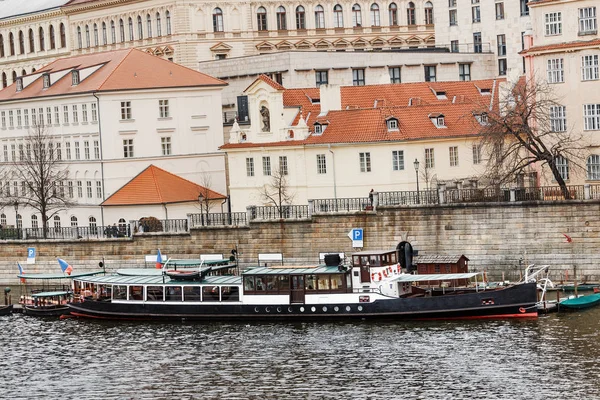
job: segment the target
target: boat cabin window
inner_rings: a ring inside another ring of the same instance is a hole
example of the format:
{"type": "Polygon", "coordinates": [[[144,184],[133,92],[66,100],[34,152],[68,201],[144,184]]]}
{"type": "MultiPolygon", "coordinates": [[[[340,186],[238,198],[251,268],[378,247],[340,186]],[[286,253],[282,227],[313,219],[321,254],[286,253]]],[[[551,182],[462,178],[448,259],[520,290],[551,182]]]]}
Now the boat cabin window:
{"type": "Polygon", "coordinates": [[[305,278],[305,289],[308,290],[316,290],[317,287],[316,282],[316,275],[306,275],[305,278]]]}
{"type": "Polygon", "coordinates": [[[289,275],[283,275],[279,276],[279,289],[280,291],[289,292],[290,286],[290,279],[289,275]]]}
{"type": "Polygon", "coordinates": [[[123,285],[116,285],[114,286],[113,287],[113,297],[111,297],[115,300],[126,300],[127,298],[127,286],[123,285]]]}
{"type": "Polygon", "coordinates": [[[198,286],[184,286],[183,291],[184,301],[201,301],[201,288],[198,286]]]}
{"type": "Polygon", "coordinates": [[[178,286],[166,286],[165,297],[165,301],[182,301],[182,287],[178,286]]]}
{"type": "Polygon", "coordinates": [[[147,286],[146,289],[146,300],[149,301],[163,301],[163,297],[164,289],[162,286],[147,286]]]}
{"type": "Polygon", "coordinates": [[[221,299],[223,302],[234,301],[239,301],[239,287],[235,286],[228,287],[227,285],[226,287],[221,287],[221,299]]]}
{"type": "Polygon", "coordinates": [[[143,286],[129,286],[129,300],[143,300],[143,286]]]}
{"type": "Polygon", "coordinates": [[[266,288],[268,292],[278,291],[278,280],[276,275],[267,275],[266,277],[265,275],[266,288]]]}
{"type": "Polygon", "coordinates": [[[257,276],[255,280],[255,285],[256,283],[255,290],[258,291],[264,291],[266,286],[265,287],[264,277],[258,276],[257,276]]]}
{"type": "Polygon", "coordinates": [[[206,302],[215,301],[219,301],[219,287],[217,286],[206,286],[202,287],[202,295],[203,301],[208,301],[206,302]]]}
{"type": "Polygon", "coordinates": [[[112,290],[112,286],[108,285],[98,285],[98,299],[103,300],[109,299],[111,298],[112,290]]]}
{"type": "Polygon", "coordinates": [[[343,279],[343,275],[339,274],[336,274],[331,276],[331,289],[334,290],[343,289],[344,285],[343,279]]]}
{"type": "Polygon", "coordinates": [[[244,291],[246,292],[250,291],[254,291],[254,277],[252,276],[248,276],[244,277],[244,291]]]}
{"type": "Polygon", "coordinates": [[[318,290],[330,290],[330,275],[319,275],[318,278],[318,290]]]}

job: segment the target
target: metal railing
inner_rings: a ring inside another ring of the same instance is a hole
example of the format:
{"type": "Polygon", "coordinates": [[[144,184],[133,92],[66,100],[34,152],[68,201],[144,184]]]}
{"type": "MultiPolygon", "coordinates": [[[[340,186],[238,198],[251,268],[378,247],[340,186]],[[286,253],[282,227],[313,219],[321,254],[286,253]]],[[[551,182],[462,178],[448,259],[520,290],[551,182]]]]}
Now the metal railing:
{"type": "Polygon", "coordinates": [[[484,188],[480,189],[474,188],[470,188],[466,189],[451,189],[445,191],[445,203],[459,203],[482,202],[493,202],[510,201],[510,192],[508,189],[494,188],[484,188]]]}
{"type": "Polygon", "coordinates": [[[368,197],[363,197],[359,198],[348,198],[326,199],[314,199],[314,210],[316,213],[329,212],[341,212],[358,211],[367,209],[367,207],[372,205],[368,197]]]}
{"type": "Polygon", "coordinates": [[[439,204],[439,197],[438,190],[424,190],[422,191],[381,192],[378,194],[379,198],[378,205],[390,206],[401,205],[434,205],[439,204]]]}
{"type": "Polygon", "coordinates": [[[130,237],[131,235],[129,224],[117,226],[99,226],[77,227],[54,227],[42,228],[4,229],[0,230],[0,238],[9,239],[22,239],[26,240],[49,239],[94,239],[113,238],[130,237]],[[11,237],[3,234],[8,232],[11,233],[11,237]],[[18,236],[14,234],[17,232],[18,236]]]}
{"type": "Polygon", "coordinates": [[[252,220],[266,220],[289,219],[309,218],[309,210],[308,205],[284,205],[280,207],[272,206],[259,206],[251,207],[250,214],[252,220]]]}
{"type": "Polygon", "coordinates": [[[189,214],[191,227],[206,226],[242,226],[247,225],[247,212],[234,212],[230,213],[207,213],[189,214]]]}

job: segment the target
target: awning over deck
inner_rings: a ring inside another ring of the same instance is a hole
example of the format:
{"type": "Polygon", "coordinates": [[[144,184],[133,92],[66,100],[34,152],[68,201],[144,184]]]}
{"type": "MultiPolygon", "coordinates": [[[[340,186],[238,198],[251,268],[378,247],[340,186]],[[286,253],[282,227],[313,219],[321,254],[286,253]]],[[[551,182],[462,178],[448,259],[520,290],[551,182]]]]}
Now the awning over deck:
{"type": "Polygon", "coordinates": [[[18,278],[27,279],[42,279],[48,280],[71,279],[101,274],[105,271],[95,271],[93,272],[85,272],[73,273],[70,275],[62,273],[50,274],[21,274],[17,275],[18,278]]]}

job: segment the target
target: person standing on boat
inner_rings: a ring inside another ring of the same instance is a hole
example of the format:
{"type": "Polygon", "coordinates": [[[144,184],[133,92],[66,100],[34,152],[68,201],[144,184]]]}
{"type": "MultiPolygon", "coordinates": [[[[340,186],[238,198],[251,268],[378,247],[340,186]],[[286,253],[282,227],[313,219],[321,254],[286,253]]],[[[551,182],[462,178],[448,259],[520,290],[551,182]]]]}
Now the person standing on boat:
{"type": "Polygon", "coordinates": [[[373,206],[373,197],[374,189],[372,188],[369,193],[369,205],[372,206],[373,206]]]}

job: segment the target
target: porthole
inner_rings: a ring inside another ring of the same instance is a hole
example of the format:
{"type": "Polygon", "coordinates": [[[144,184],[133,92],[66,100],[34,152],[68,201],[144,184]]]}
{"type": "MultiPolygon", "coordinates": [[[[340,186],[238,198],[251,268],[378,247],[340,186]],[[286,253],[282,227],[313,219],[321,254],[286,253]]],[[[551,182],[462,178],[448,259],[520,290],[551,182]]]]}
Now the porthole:
{"type": "Polygon", "coordinates": [[[300,312],[304,312],[304,307],[300,307],[300,312]]]}
{"type": "Polygon", "coordinates": [[[288,307],[288,312],[291,312],[289,313],[293,312],[293,311],[292,307],[288,307]]]}
{"type": "Polygon", "coordinates": [[[346,306],[346,311],[349,312],[351,311],[351,307],[350,306],[346,306]]]}
{"type": "Polygon", "coordinates": [[[257,307],[256,306],[254,310],[257,314],[259,312],[259,308],[257,307]]]}
{"type": "Polygon", "coordinates": [[[282,310],[281,307],[277,307],[277,311],[279,314],[282,310]]]}
{"type": "Polygon", "coordinates": [[[362,311],[363,309],[363,307],[359,305],[358,308],[357,306],[358,311],[362,311]]]}
{"type": "Polygon", "coordinates": [[[313,307],[311,307],[311,311],[314,312],[316,311],[316,309],[313,305],[313,307]]]}
{"type": "Polygon", "coordinates": [[[335,312],[338,312],[339,311],[339,307],[335,306],[334,309],[335,312]]]}
{"type": "Polygon", "coordinates": [[[270,307],[266,307],[265,310],[268,314],[271,310],[270,307]]]}
{"type": "Polygon", "coordinates": [[[327,312],[327,310],[328,310],[326,306],[325,306],[322,308],[323,312],[327,312]]]}

